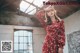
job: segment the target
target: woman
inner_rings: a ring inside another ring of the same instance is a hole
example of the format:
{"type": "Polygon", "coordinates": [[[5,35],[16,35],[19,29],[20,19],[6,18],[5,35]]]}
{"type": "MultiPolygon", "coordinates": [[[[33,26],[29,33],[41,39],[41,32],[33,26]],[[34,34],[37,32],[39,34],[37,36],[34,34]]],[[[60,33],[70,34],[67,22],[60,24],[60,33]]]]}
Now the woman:
{"type": "Polygon", "coordinates": [[[56,10],[51,6],[50,6],[46,8],[45,9],[38,12],[37,13],[37,17],[40,22],[45,29],[47,33],[43,44],[42,53],[63,53],[63,47],[65,44],[65,34],[64,25],[64,21],[57,16],[56,14],[56,10]]]}

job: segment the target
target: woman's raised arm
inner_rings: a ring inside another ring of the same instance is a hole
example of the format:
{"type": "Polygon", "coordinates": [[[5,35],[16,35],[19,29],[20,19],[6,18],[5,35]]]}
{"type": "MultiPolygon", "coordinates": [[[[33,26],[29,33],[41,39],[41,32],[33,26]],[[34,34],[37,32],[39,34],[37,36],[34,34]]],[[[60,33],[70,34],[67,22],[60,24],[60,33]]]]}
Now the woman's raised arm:
{"type": "Polygon", "coordinates": [[[46,28],[46,24],[45,20],[46,22],[45,17],[45,11],[43,10],[41,10],[36,13],[36,17],[44,28],[46,28]]]}

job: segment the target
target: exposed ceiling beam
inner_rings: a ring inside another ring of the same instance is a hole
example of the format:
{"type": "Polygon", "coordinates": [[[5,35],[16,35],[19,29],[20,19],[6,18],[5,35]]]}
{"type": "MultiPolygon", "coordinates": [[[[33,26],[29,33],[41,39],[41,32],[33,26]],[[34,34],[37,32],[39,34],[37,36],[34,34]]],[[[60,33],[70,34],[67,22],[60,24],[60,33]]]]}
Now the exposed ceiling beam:
{"type": "Polygon", "coordinates": [[[22,0],[34,6],[35,7],[40,9],[41,8],[36,5],[25,0],[22,0]]]}
{"type": "Polygon", "coordinates": [[[35,10],[35,8],[30,11],[27,13],[33,12],[31,11],[35,10]]]}
{"type": "MultiPolygon", "coordinates": [[[[26,10],[23,12],[26,12],[31,5],[31,3],[26,10]]],[[[33,3],[34,1],[34,0],[31,2],[33,3]]]]}

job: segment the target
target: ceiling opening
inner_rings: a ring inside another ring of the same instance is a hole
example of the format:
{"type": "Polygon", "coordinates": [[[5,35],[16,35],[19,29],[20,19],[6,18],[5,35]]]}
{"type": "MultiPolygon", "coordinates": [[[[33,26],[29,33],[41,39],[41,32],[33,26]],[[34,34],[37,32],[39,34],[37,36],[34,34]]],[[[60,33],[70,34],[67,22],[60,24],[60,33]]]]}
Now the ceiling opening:
{"type": "Polygon", "coordinates": [[[47,1],[46,2],[49,0],[22,0],[20,4],[20,9],[21,11],[29,14],[32,15],[36,13],[36,10],[40,9],[43,5],[43,1],[47,1]]]}

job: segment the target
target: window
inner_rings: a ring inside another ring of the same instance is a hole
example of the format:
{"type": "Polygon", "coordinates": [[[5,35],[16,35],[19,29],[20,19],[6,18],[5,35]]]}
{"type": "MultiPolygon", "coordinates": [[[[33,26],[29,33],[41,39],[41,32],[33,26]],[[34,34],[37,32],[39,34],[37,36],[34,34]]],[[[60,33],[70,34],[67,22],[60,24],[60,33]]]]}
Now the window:
{"type": "Polygon", "coordinates": [[[32,31],[22,30],[15,30],[14,35],[14,53],[33,53],[32,42],[32,31]]]}
{"type": "Polygon", "coordinates": [[[36,10],[40,9],[43,5],[43,1],[47,1],[46,2],[49,0],[22,0],[20,4],[20,10],[31,15],[35,14],[36,12],[36,10]]]}

